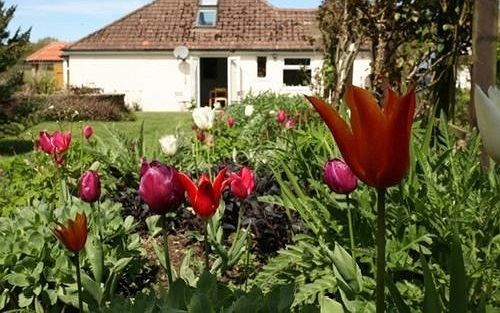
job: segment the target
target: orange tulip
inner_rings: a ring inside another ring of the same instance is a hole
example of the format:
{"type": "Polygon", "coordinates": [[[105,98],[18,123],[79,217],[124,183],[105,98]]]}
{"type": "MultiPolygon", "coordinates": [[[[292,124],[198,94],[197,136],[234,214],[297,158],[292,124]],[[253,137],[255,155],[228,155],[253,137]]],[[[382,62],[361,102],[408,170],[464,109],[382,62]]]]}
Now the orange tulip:
{"type": "Polygon", "coordinates": [[[77,213],[77,214],[74,220],[68,220],[67,226],[57,222],[58,227],[51,229],[54,234],[68,250],[72,252],[77,253],[82,250],[85,245],[87,237],[87,219],[85,213],[77,213]]]}
{"type": "Polygon", "coordinates": [[[346,162],[358,178],[368,185],[378,188],[384,188],[398,184],[406,174],[409,166],[409,144],[411,133],[411,128],[415,107],[415,91],[413,87],[405,96],[400,96],[390,89],[385,90],[384,107],[380,107],[370,92],[359,87],[349,86],[346,91],[345,99],[350,109],[350,127],[342,118],[339,113],[320,99],[315,97],[307,97],[329,128],[346,162]]]}

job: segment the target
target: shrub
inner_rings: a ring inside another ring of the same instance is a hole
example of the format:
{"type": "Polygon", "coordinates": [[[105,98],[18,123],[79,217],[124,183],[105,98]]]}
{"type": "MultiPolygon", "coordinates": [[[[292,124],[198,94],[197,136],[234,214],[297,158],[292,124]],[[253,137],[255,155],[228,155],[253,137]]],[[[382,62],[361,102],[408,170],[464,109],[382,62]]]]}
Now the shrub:
{"type": "Polygon", "coordinates": [[[26,101],[37,103],[38,110],[36,115],[39,121],[70,121],[91,120],[112,121],[127,120],[133,117],[125,106],[124,99],[124,95],[88,94],[58,94],[54,95],[18,96],[26,101]]]}

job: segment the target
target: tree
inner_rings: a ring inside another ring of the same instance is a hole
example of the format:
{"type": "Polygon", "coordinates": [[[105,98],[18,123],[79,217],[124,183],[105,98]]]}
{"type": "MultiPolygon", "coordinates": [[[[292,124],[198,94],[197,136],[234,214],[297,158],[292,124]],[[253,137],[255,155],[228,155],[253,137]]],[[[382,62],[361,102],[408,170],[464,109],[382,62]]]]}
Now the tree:
{"type": "Polygon", "coordinates": [[[15,66],[23,56],[29,42],[30,33],[31,29],[25,32],[18,29],[12,35],[8,28],[9,23],[12,21],[16,8],[15,6],[5,7],[4,2],[0,0],[0,136],[10,133],[14,133],[19,132],[22,128],[20,126],[25,114],[23,106],[13,106],[12,96],[16,90],[18,90],[23,83],[23,72],[15,70],[15,66]]]}
{"type": "Polygon", "coordinates": [[[460,56],[468,54],[471,44],[472,0],[324,0],[319,12],[320,28],[322,32],[326,63],[332,65],[332,82],[330,86],[333,91],[342,90],[335,83],[344,84],[342,72],[339,72],[338,63],[353,67],[351,63],[344,60],[353,61],[351,53],[344,43],[366,42],[371,46],[372,62],[371,84],[374,91],[381,95],[384,87],[389,85],[398,90],[407,83],[416,83],[422,88],[431,90],[431,102],[438,106],[438,112],[443,111],[452,116],[454,108],[456,72],[460,56]]]}

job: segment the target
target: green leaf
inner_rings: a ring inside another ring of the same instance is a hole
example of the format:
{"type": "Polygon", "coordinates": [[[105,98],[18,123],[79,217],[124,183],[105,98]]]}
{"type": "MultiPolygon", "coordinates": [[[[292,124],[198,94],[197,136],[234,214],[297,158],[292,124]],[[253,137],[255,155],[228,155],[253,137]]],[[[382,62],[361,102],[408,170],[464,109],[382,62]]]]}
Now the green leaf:
{"type": "Polygon", "coordinates": [[[20,273],[13,273],[6,276],[7,280],[11,285],[21,287],[25,287],[30,286],[30,281],[29,283],[27,275],[20,273]]]}
{"type": "Polygon", "coordinates": [[[159,226],[160,222],[160,215],[154,215],[147,218],[146,219],[146,223],[148,227],[148,229],[152,237],[156,237],[162,230],[162,227],[159,226]]]}
{"type": "Polygon", "coordinates": [[[410,313],[410,309],[406,303],[404,301],[399,291],[393,281],[389,273],[386,273],[386,280],[388,289],[394,303],[399,313],[410,313]]]}
{"type": "Polygon", "coordinates": [[[188,306],[188,312],[193,313],[215,313],[215,311],[210,300],[206,294],[204,293],[196,292],[191,299],[191,300],[188,306]]]}
{"type": "Polygon", "coordinates": [[[9,291],[10,290],[6,289],[0,295],[0,310],[3,309],[9,300],[9,291]]]}
{"type": "Polygon", "coordinates": [[[117,261],[114,265],[112,269],[113,272],[118,273],[122,271],[130,262],[133,258],[131,257],[127,257],[129,258],[122,258],[117,261]]]}
{"type": "Polygon", "coordinates": [[[295,288],[293,285],[287,285],[283,286],[278,286],[273,289],[268,295],[268,307],[270,312],[290,312],[290,307],[292,306],[294,298],[295,288]]]}
{"type": "Polygon", "coordinates": [[[164,251],[162,247],[160,247],[154,239],[153,237],[152,243],[153,249],[158,260],[161,266],[165,269],[166,269],[166,261],[164,251]]]}
{"type": "Polygon", "coordinates": [[[449,312],[464,313],[467,311],[467,288],[466,275],[460,239],[456,230],[453,235],[451,246],[450,267],[450,295],[449,312]]]}
{"type": "Polygon", "coordinates": [[[103,272],[103,266],[102,268],[103,260],[103,252],[97,238],[93,238],[90,243],[85,246],[85,250],[87,254],[93,274],[94,278],[96,282],[102,282],[103,272]]]}
{"type": "Polygon", "coordinates": [[[361,272],[355,261],[352,258],[345,249],[336,243],[335,242],[335,246],[332,257],[335,266],[334,270],[338,279],[346,283],[354,294],[361,292],[362,288],[362,278],[360,274],[361,272]]]}
{"type": "Polygon", "coordinates": [[[322,298],[320,305],[320,312],[323,313],[344,313],[344,310],[341,304],[338,302],[325,296],[325,297],[322,298]]]}
{"type": "Polygon", "coordinates": [[[18,297],[18,303],[19,307],[23,308],[26,307],[30,306],[33,301],[34,297],[34,295],[28,296],[26,296],[24,292],[21,292],[18,297]]]}
{"type": "Polygon", "coordinates": [[[437,313],[442,312],[441,305],[437,291],[434,282],[433,278],[427,263],[423,255],[424,254],[420,254],[420,258],[422,265],[424,277],[424,307],[423,309],[424,313],[437,313]]]}
{"type": "Polygon", "coordinates": [[[81,273],[81,280],[83,288],[91,295],[96,302],[100,304],[102,300],[103,295],[103,291],[99,283],[91,279],[87,274],[83,273],[81,273]]]}
{"type": "Polygon", "coordinates": [[[181,279],[176,279],[173,283],[171,287],[169,288],[167,297],[166,302],[167,307],[174,309],[186,309],[186,300],[190,300],[185,297],[189,290],[189,288],[185,282],[181,279]]]}

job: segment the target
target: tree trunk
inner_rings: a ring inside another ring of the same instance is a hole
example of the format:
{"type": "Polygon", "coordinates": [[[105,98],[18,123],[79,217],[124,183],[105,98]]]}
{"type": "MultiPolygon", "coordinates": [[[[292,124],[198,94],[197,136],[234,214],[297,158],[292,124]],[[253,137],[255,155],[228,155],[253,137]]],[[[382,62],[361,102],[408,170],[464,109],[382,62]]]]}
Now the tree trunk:
{"type": "Polygon", "coordinates": [[[481,0],[474,2],[473,42],[473,70],[471,84],[471,101],[469,109],[471,125],[477,126],[477,122],[474,105],[473,91],[475,87],[474,85],[478,85],[483,91],[487,92],[488,88],[496,84],[496,44],[498,28],[498,0],[481,0]]]}

